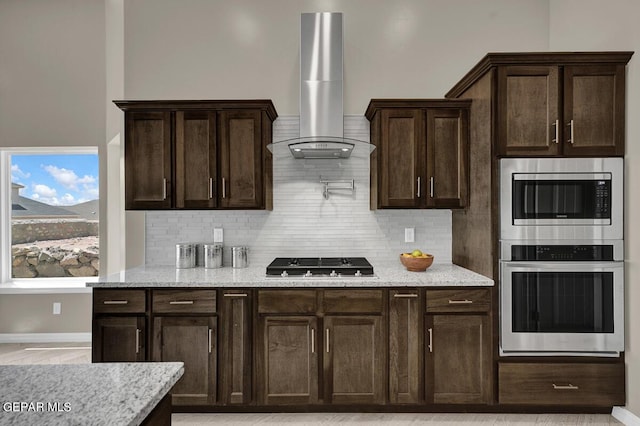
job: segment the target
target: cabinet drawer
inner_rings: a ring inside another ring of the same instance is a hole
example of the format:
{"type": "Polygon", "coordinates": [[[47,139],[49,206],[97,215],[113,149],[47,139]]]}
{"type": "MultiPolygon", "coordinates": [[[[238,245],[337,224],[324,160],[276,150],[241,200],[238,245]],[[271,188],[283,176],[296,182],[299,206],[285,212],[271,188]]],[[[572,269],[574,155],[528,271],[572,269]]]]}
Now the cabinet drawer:
{"type": "Polygon", "coordinates": [[[316,295],[316,290],[261,290],[258,294],[258,312],[261,313],[316,313],[317,308],[316,295]]]}
{"type": "Polygon", "coordinates": [[[145,313],[145,290],[141,289],[93,289],[93,310],[94,314],[101,313],[145,313]]]}
{"type": "Polygon", "coordinates": [[[589,405],[604,406],[625,405],[625,368],[623,363],[610,364],[526,363],[499,363],[499,403],[504,404],[572,405],[589,405]]]}
{"type": "Polygon", "coordinates": [[[382,312],[383,300],[382,290],[324,290],[323,309],[325,313],[375,313],[382,312]]]}
{"type": "Polygon", "coordinates": [[[154,313],[214,313],[216,310],[216,290],[154,290],[152,293],[152,308],[154,313]]]}
{"type": "Polygon", "coordinates": [[[490,299],[490,290],[485,288],[475,289],[465,289],[441,290],[426,290],[426,309],[427,313],[440,313],[471,312],[486,312],[490,311],[491,304],[490,299]]]}

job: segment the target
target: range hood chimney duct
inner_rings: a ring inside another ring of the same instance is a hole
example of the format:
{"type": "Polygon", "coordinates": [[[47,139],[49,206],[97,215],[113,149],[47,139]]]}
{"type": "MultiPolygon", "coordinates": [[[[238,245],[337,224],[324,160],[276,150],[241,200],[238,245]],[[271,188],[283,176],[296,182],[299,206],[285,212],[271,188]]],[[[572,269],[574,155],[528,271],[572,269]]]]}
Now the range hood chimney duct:
{"type": "Polygon", "coordinates": [[[368,144],[370,153],[372,146],[368,143],[343,137],[343,13],[324,12],[322,13],[305,13],[301,14],[300,51],[300,138],[285,141],[294,157],[308,159],[325,159],[348,158],[357,144],[368,144]]]}

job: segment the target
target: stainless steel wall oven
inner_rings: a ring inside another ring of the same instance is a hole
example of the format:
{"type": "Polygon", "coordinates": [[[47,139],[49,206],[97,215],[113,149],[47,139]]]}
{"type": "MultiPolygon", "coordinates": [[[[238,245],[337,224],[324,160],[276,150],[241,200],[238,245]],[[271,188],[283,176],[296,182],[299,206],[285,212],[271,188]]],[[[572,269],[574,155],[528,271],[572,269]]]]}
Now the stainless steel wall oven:
{"type": "Polygon", "coordinates": [[[618,356],[624,349],[624,265],[623,240],[623,158],[511,158],[500,160],[500,347],[501,355],[579,355],[618,356]]]}

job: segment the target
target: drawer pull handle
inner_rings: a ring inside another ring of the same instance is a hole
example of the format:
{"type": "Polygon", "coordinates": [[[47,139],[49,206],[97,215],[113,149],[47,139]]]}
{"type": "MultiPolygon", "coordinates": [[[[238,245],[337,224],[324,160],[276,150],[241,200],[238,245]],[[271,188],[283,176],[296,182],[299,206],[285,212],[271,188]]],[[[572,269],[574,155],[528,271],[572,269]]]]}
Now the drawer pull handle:
{"type": "Polygon", "coordinates": [[[552,384],[554,390],[578,390],[579,388],[580,387],[571,384],[565,385],[560,385],[552,384]]]}
{"type": "Polygon", "coordinates": [[[416,294],[394,294],[393,298],[416,298],[419,296],[416,294]]]}
{"type": "Polygon", "coordinates": [[[471,300],[466,299],[462,300],[448,300],[449,304],[471,304],[474,302],[471,300]]]}
{"type": "Polygon", "coordinates": [[[248,294],[246,293],[228,293],[223,295],[225,297],[248,297],[248,294]]]}
{"type": "Polygon", "coordinates": [[[127,305],[129,301],[125,300],[106,300],[102,302],[105,305],[127,305]]]}
{"type": "Polygon", "coordinates": [[[170,301],[169,304],[172,305],[193,305],[194,303],[194,301],[190,300],[186,300],[182,301],[170,301]]]}

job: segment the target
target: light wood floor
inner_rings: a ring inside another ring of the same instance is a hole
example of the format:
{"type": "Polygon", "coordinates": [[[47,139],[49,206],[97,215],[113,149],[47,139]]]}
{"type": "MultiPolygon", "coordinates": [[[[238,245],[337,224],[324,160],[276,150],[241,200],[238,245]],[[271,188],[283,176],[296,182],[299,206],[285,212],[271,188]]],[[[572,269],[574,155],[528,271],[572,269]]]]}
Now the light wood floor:
{"type": "MultiPolygon", "coordinates": [[[[558,426],[589,425],[607,425],[622,424],[609,415],[530,414],[467,414],[419,413],[297,413],[247,414],[197,414],[172,414],[172,424],[176,426],[198,426],[221,425],[243,426],[254,425],[285,425],[324,426],[331,425],[376,426],[432,425],[445,426],[494,425],[506,426],[510,425],[523,426],[537,425],[558,426]]],[[[0,365],[15,364],[71,364],[91,362],[90,344],[86,343],[26,344],[0,344],[0,365]]]]}

